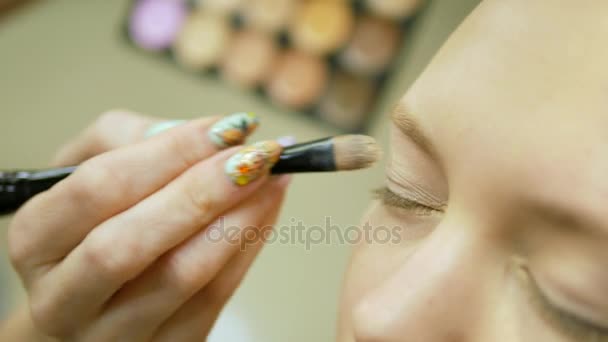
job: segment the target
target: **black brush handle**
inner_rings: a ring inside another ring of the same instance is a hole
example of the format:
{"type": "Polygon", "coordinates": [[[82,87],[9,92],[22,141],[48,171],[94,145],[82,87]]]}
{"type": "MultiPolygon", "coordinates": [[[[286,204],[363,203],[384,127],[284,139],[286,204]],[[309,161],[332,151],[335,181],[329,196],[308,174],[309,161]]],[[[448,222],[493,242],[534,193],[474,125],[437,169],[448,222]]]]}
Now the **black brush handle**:
{"type": "Polygon", "coordinates": [[[0,215],[4,214],[8,214],[16,210],[27,201],[36,195],[51,188],[54,185],[74,172],[77,167],[67,167],[54,169],[31,171],[4,171],[0,172],[0,215]]]}
{"type": "Polygon", "coordinates": [[[333,137],[329,137],[310,142],[290,146],[285,148],[282,153],[279,160],[271,170],[271,174],[299,173],[312,172],[327,172],[336,170],[334,155],[334,150],[333,137]]]}
{"type": "MultiPolygon", "coordinates": [[[[74,172],[76,167],[69,167],[53,169],[32,171],[0,171],[0,215],[12,213],[34,196],[49,189],[54,185],[74,172]]],[[[336,170],[334,155],[333,137],[329,137],[310,142],[294,145],[284,149],[279,160],[271,170],[271,174],[317,172],[327,172],[336,170]]]]}

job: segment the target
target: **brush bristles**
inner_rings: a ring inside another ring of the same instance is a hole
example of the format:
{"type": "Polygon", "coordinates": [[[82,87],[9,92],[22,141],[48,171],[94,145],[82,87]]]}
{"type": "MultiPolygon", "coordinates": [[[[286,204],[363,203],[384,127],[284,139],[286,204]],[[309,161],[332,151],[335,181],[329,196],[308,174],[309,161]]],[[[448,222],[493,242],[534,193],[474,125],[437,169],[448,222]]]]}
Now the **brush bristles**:
{"type": "Polygon", "coordinates": [[[337,170],[353,170],[367,168],[371,166],[381,158],[381,151],[375,140],[371,137],[363,135],[344,135],[344,136],[333,137],[334,149],[334,156],[337,170]]]}

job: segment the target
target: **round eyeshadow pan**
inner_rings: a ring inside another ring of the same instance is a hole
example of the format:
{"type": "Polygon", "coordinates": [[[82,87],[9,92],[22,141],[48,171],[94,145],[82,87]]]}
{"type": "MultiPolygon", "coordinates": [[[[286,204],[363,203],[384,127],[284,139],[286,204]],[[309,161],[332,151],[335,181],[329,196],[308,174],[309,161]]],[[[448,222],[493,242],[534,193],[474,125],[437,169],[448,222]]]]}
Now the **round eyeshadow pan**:
{"type": "Polygon", "coordinates": [[[277,47],[274,37],[255,30],[250,29],[239,32],[235,35],[231,41],[222,63],[221,70],[222,77],[229,82],[245,88],[252,88],[264,81],[272,68],[272,64],[277,54],[277,47]]]}
{"type": "Polygon", "coordinates": [[[229,21],[223,16],[219,16],[201,10],[194,12],[188,18],[173,47],[176,59],[181,65],[189,69],[196,70],[203,70],[215,66],[220,62],[224,55],[232,34],[232,30],[229,21]]]}
{"type": "Polygon", "coordinates": [[[299,1],[297,0],[248,0],[243,5],[241,9],[242,16],[246,25],[250,26],[262,31],[273,33],[277,32],[283,29],[290,20],[299,1]]]}
{"type": "Polygon", "coordinates": [[[359,129],[365,121],[373,101],[376,92],[374,83],[368,79],[351,74],[342,72],[338,72],[334,76],[330,84],[326,93],[320,103],[319,112],[322,119],[336,126],[350,131],[359,129]]]}
{"type": "Polygon", "coordinates": [[[374,16],[364,16],[359,19],[352,38],[348,45],[341,53],[339,59],[342,66],[349,70],[358,74],[367,75],[374,75],[380,73],[386,69],[393,60],[398,51],[401,41],[402,35],[398,26],[393,21],[374,16]]]}
{"type": "Polygon", "coordinates": [[[187,7],[185,1],[181,0],[140,0],[136,4],[131,15],[129,25],[129,33],[135,44],[144,49],[154,51],[163,50],[171,46],[183,24],[187,14],[187,7]]]}
{"type": "Polygon", "coordinates": [[[314,104],[321,95],[325,87],[328,76],[328,72],[326,63],[318,57],[300,51],[290,50],[283,54],[279,60],[274,71],[267,84],[266,89],[270,97],[274,102],[292,109],[304,109],[314,104]]]}
{"type": "Polygon", "coordinates": [[[423,4],[424,0],[366,0],[366,4],[368,8],[377,14],[389,18],[397,19],[406,18],[412,16],[419,7],[423,4]]]}
{"type": "Polygon", "coordinates": [[[345,44],[350,37],[355,20],[353,10],[344,0],[313,0],[303,3],[298,9],[289,31],[291,40],[297,48],[307,52],[319,55],[325,55],[335,51],[345,44]]]}

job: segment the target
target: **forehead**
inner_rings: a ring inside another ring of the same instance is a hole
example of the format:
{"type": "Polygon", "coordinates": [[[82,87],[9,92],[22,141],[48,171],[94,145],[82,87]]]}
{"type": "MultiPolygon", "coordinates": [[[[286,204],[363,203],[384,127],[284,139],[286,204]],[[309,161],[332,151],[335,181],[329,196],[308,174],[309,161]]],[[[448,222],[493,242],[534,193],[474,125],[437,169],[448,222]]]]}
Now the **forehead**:
{"type": "MultiPolygon", "coordinates": [[[[604,180],[608,174],[608,125],[603,118],[584,118],[574,115],[570,116],[558,110],[541,113],[537,112],[515,113],[507,109],[494,108],[488,111],[474,110],[475,104],[458,107],[450,104],[450,98],[439,101],[433,100],[427,101],[423,98],[416,101],[402,102],[394,118],[395,123],[409,122],[409,126],[414,130],[419,131],[417,140],[422,143],[426,150],[437,155],[446,168],[456,172],[459,167],[469,170],[473,167],[501,174],[500,170],[508,171],[512,175],[517,175],[520,182],[526,179],[538,181],[537,175],[546,180],[546,176],[551,175],[558,181],[564,184],[575,182],[604,180]]],[[[608,117],[608,107],[606,114],[601,114],[608,117]]]]}
{"type": "MultiPolygon", "coordinates": [[[[454,92],[437,98],[436,93],[429,95],[423,87],[414,87],[400,103],[392,116],[394,124],[402,128],[437,159],[449,181],[450,197],[456,191],[484,202],[490,200],[507,205],[531,204],[554,209],[558,212],[577,212],[589,219],[590,224],[603,226],[602,219],[608,199],[608,136],[606,132],[608,112],[595,109],[583,115],[569,111],[557,101],[548,104],[542,108],[510,105],[501,106],[499,102],[494,106],[484,101],[476,101],[475,97],[462,97],[454,92]]],[[[478,90],[479,95],[488,90],[478,90]]]]}
{"type": "Polygon", "coordinates": [[[536,34],[546,38],[545,32],[530,32],[530,28],[500,27],[498,21],[484,23],[487,27],[480,31],[474,22],[467,21],[455,32],[401,101],[396,122],[403,121],[399,113],[408,115],[423,134],[448,180],[451,196],[464,193],[481,201],[504,199],[505,202],[535,201],[576,210],[593,208],[595,214],[602,212],[608,200],[608,122],[608,70],[604,57],[608,51],[605,46],[589,45],[587,40],[581,40],[574,36],[561,37],[556,40],[523,38],[536,34]],[[564,53],[564,44],[581,49],[585,54],[564,53]]]}
{"type": "Polygon", "coordinates": [[[575,158],[588,160],[597,150],[604,151],[608,140],[608,68],[605,61],[608,51],[605,44],[596,44],[575,35],[559,36],[559,39],[548,39],[542,24],[535,28],[513,25],[507,13],[505,17],[499,17],[483,23],[484,30],[480,30],[475,20],[467,20],[449,39],[408,93],[402,103],[433,138],[434,145],[442,144],[444,149],[456,148],[483,151],[478,145],[481,137],[484,144],[493,145],[489,158],[497,156],[495,151],[512,158],[523,158],[533,154],[541,154],[547,163],[565,158],[571,162],[575,158]],[[565,53],[564,46],[586,53],[565,53]]]}

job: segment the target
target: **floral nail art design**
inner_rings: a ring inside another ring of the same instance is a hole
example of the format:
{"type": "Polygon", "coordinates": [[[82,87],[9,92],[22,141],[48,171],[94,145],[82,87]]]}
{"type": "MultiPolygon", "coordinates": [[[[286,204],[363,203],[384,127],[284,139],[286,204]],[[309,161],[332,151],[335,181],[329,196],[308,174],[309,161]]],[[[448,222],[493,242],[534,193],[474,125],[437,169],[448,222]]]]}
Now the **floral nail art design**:
{"type": "Polygon", "coordinates": [[[279,159],[282,149],[281,145],[275,141],[262,141],[246,147],[230,158],[225,165],[225,172],[236,185],[243,186],[249,184],[270,170],[279,159]]]}
{"type": "Polygon", "coordinates": [[[209,138],[217,145],[221,147],[225,147],[237,145],[243,143],[247,137],[259,126],[259,119],[255,114],[251,113],[240,112],[228,116],[222,119],[213,125],[209,131],[209,138]]]}

